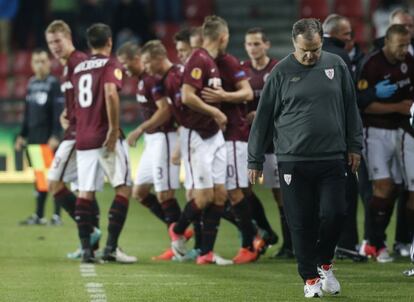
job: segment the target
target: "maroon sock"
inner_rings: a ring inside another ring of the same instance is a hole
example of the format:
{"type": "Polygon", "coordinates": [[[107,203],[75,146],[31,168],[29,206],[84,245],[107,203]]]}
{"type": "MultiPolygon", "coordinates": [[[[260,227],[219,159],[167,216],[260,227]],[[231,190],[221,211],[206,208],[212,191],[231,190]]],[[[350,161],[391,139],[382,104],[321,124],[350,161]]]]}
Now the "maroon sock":
{"type": "Polygon", "coordinates": [[[77,221],[78,232],[81,243],[83,249],[90,249],[90,234],[92,230],[91,218],[92,214],[92,201],[87,199],[81,198],[78,197],[76,201],[75,212],[74,210],[75,217],[76,223],[77,221]]]}
{"type": "Polygon", "coordinates": [[[181,210],[177,201],[174,197],[165,201],[161,203],[161,205],[164,215],[164,220],[168,226],[169,225],[179,220],[181,214],[181,210]]]}
{"type": "Polygon", "coordinates": [[[118,239],[124,225],[126,219],[128,208],[129,203],[128,199],[120,195],[116,195],[109,211],[108,235],[107,243],[107,247],[114,251],[118,245],[118,239]]]}
{"type": "Polygon", "coordinates": [[[208,253],[213,250],[217,235],[220,222],[220,218],[221,218],[224,207],[213,204],[205,209],[202,218],[202,236],[201,255],[204,255],[208,253]]]}
{"type": "Polygon", "coordinates": [[[54,193],[54,198],[55,204],[59,205],[65,209],[65,210],[72,219],[75,220],[75,206],[77,198],[76,197],[74,193],[69,190],[65,187],[64,188],[55,194],[54,193]]]}
{"type": "Polygon", "coordinates": [[[177,222],[174,228],[174,232],[178,234],[183,234],[187,227],[195,220],[201,215],[201,211],[196,204],[194,200],[192,200],[187,203],[182,212],[180,217],[177,222]]]}

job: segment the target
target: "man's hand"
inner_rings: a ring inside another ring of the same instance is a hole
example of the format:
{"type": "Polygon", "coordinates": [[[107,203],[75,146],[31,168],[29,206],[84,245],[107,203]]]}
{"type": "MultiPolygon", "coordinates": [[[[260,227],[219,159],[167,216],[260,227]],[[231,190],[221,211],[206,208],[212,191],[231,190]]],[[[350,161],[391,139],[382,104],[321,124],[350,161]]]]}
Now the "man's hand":
{"type": "Polygon", "coordinates": [[[204,100],[208,103],[218,103],[223,102],[226,98],[226,92],[222,87],[214,88],[215,89],[207,87],[201,91],[202,99],[204,100]]]}
{"type": "Polygon", "coordinates": [[[261,177],[262,175],[262,171],[250,169],[248,169],[248,177],[251,184],[255,184],[257,179],[261,177]]]}
{"type": "Polygon", "coordinates": [[[253,111],[249,112],[246,116],[247,121],[249,124],[250,125],[252,124],[254,119],[256,115],[256,111],[253,111]]]}
{"type": "Polygon", "coordinates": [[[216,109],[213,116],[214,119],[219,126],[222,131],[224,131],[226,127],[227,121],[227,116],[222,112],[218,109],[216,109]]]}
{"type": "Polygon", "coordinates": [[[14,146],[16,151],[19,152],[21,151],[26,144],[26,139],[19,135],[19,137],[18,135],[15,142],[15,146],[14,146]]]}
{"type": "Polygon", "coordinates": [[[411,115],[411,107],[413,103],[413,101],[411,100],[404,100],[398,103],[395,103],[396,108],[396,112],[397,112],[404,115],[411,115]]]}
{"type": "Polygon", "coordinates": [[[135,147],[138,139],[140,138],[143,133],[143,131],[141,127],[139,127],[134,130],[135,131],[130,132],[128,136],[127,137],[127,142],[131,147],[135,147]]]}
{"type": "Polygon", "coordinates": [[[361,156],[359,154],[353,153],[348,153],[348,165],[351,166],[351,169],[353,173],[356,173],[359,167],[361,159],[361,156]]]}
{"type": "Polygon", "coordinates": [[[384,80],[380,82],[378,82],[375,86],[375,93],[378,98],[383,99],[391,97],[396,91],[398,88],[399,87],[395,84],[390,84],[390,80],[384,80]]]}
{"type": "Polygon", "coordinates": [[[59,118],[62,129],[65,130],[69,127],[69,120],[67,118],[67,114],[66,107],[62,112],[59,118]]]}
{"type": "Polygon", "coordinates": [[[51,136],[48,141],[47,143],[52,150],[56,150],[58,148],[59,144],[59,142],[60,142],[58,138],[54,136],[51,136]]]}
{"type": "Polygon", "coordinates": [[[115,150],[116,142],[118,138],[118,129],[109,129],[107,133],[107,135],[106,139],[103,144],[104,148],[105,146],[107,150],[109,152],[114,152],[115,150]]]}

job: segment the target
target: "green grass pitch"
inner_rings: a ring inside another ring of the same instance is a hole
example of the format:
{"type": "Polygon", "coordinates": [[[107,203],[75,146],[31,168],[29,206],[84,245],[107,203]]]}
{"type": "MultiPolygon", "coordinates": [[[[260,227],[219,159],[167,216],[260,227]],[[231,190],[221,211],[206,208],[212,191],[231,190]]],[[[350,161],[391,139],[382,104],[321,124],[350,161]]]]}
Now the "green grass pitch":
{"type": "MultiPolygon", "coordinates": [[[[211,266],[198,266],[192,263],[158,262],[151,261],[151,256],[161,253],[169,244],[166,228],[143,207],[135,201],[131,201],[127,222],[119,243],[129,254],[138,256],[139,262],[133,265],[104,264],[96,266],[96,277],[81,277],[79,262],[66,259],[66,253],[74,250],[78,245],[76,225],[64,213],[64,225],[60,227],[45,226],[21,227],[16,223],[30,214],[34,206],[32,185],[0,185],[0,301],[77,301],[106,301],[292,301],[303,301],[303,285],[298,275],[294,261],[287,261],[268,259],[280,246],[272,247],[257,263],[245,265],[224,267],[211,266]],[[105,291],[106,300],[91,296],[86,287],[86,283],[101,283],[105,291]]],[[[379,264],[372,261],[364,264],[356,264],[349,261],[336,261],[336,274],[342,286],[341,296],[322,298],[327,301],[414,301],[414,278],[403,277],[402,271],[410,266],[408,258],[402,258],[391,264],[379,264]]],[[[217,253],[226,258],[233,258],[239,247],[238,233],[235,228],[226,221],[222,221],[215,249],[217,253]]],[[[269,192],[257,186],[256,190],[267,208],[267,214],[276,230],[280,233],[277,209],[269,192]]],[[[98,194],[101,211],[101,226],[106,240],[106,214],[113,195],[111,188],[107,186],[104,192],[98,194]]],[[[394,219],[390,228],[389,240],[393,238],[395,226],[394,219]]],[[[47,216],[51,217],[52,201],[48,199],[47,216]]],[[[183,192],[179,191],[178,197],[183,201],[183,192]]]]}

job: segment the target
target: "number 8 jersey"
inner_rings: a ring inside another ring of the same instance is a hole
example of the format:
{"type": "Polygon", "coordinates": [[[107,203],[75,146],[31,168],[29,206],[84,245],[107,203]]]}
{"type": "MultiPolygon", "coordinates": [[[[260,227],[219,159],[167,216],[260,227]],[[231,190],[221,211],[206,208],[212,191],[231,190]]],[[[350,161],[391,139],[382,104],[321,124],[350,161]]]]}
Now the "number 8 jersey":
{"type": "Polygon", "coordinates": [[[104,85],[107,83],[114,83],[119,91],[122,86],[122,67],[116,59],[100,55],[93,55],[80,63],[75,68],[71,80],[74,90],[76,102],[76,146],[77,150],[84,150],[100,148],[105,141],[109,125],[108,121],[105,97],[104,85]]]}

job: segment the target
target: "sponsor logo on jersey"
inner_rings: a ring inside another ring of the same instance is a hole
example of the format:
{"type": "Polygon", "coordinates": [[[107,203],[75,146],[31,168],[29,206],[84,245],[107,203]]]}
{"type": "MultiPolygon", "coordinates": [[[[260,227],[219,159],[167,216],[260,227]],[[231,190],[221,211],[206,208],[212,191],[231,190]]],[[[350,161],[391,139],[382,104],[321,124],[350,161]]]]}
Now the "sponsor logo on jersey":
{"type": "Polygon", "coordinates": [[[122,81],[123,74],[121,70],[122,69],[116,68],[114,71],[114,75],[116,79],[120,81],[121,79],[122,81]]]}
{"type": "Polygon", "coordinates": [[[325,69],[325,73],[327,77],[331,80],[334,78],[334,69],[332,68],[328,69],[325,69]]]}
{"type": "Polygon", "coordinates": [[[299,76],[295,76],[291,78],[290,82],[298,82],[301,78],[299,76]]]}
{"type": "Polygon", "coordinates": [[[290,174],[284,174],[284,179],[287,185],[290,185],[292,179],[292,175],[290,174]]]}
{"type": "Polygon", "coordinates": [[[271,73],[266,73],[263,77],[263,81],[266,82],[270,74],[271,73]]]}
{"type": "Polygon", "coordinates": [[[360,79],[357,84],[358,90],[364,90],[368,88],[368,81],[365,79],[360,79]]]}
{"type": "Polygon", "coordinates": [[[193,68],[191,72],[191,77],[195,79],[196,80],[197,80],[201,79],[202,75],[202,70],[200,68],[196,67],[197,68],[193,68]]]}

